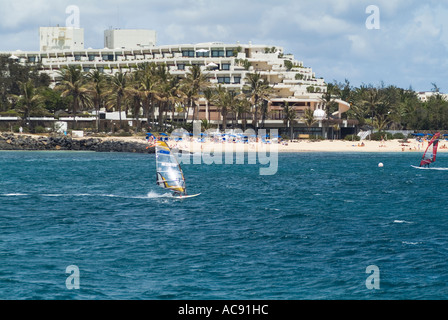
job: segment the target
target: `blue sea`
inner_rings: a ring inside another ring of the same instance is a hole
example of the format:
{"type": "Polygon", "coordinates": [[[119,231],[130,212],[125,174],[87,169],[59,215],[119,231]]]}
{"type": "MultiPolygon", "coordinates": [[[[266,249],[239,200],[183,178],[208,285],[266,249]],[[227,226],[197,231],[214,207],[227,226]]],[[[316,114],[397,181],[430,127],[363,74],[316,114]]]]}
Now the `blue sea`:
{"type": "MultiPolygon", "coordinates": [[[[184,164],[183,168],[190,193],[202,193],[199,197],[177,201],[155,184],[155,156],[150,154],[68,152],[0,152],[0,299],[83,299],[208,300],[212,299],[249,300],[353,299],[358,300],[383,299],[446,299],[448,295],[448,225],[447,193],[448,171],[414,170],[410,165],[419,163],[421,155],[416,153],[304,153],[278,154],[278,173],[262,177],[259,169],[264,165],[184,164]],[[77,266],[79,273],[71,272],[68,266],[77,266]],[[371,272],[368,266],[376,266],[376,271],[371,272]]],[[[435,166],[448,167],[448,154],[441,153],[435,166]]]]}

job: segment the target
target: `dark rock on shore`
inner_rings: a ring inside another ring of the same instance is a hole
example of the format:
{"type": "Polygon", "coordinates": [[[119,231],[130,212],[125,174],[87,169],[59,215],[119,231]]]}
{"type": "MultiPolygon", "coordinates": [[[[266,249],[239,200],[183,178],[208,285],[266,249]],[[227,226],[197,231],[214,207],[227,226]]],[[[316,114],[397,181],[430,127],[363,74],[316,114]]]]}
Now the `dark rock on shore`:
{"type": "Polygon", "coordinates": [[[103,140],[99,138],[75,139],[65,136],[35,137],[24,135],[16,135],[8,133],[4,133],[0,135],[0,150],[26,150],[30,151],[49,150],[61,150],[84,151],[107,152],[119,152],[142,153],[153,153],[155,152],[154,148],[148,148],[148,144],[143,142],[124,141],[114,140],[103,140]]]}

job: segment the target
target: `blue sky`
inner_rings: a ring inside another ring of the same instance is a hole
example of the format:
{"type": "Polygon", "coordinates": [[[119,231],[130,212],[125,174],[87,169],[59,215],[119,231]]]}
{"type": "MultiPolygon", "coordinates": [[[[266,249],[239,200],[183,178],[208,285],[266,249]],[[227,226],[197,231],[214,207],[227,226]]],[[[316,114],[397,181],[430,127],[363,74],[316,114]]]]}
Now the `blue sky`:
{"type": "Polygon", "coordinates": [[[65,26],[67,17],[66,8],[71,5],[78,6],[80,13],[80,23],[85,33],[85,47],[104,48],[103,32],[110,27],[117,28],[141,28],[157,30],[158,44],[179,44],[218,41],[229,43],[251,43],[271,46],[283,46],[285,53],[291,53],[306,66],[312,67],[317,77],[322,77],[328,82],[349,80],[352,85],[370,84],[378,85],[382,82],[420,91],[430,91],[434,82],[444,92],[448,92],[448,1],[384,0],[284,0],[280,1],[262,0],[152,0],[110,0],[106,1],[64,0],[0,0],[0,51],[29,50],[39,50],[38,30],[39,26],[65,26]],[[380,29],[368,29],[365,24],[371,13],[365,13],[368,5],[375,5],[379,11],[380,29]]]}

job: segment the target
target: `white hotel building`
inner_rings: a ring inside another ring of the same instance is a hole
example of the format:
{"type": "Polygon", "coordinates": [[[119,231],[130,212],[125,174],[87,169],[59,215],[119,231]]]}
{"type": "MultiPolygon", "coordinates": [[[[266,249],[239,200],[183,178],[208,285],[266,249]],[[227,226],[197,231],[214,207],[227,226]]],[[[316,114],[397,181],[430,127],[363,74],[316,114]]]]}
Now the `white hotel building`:
{"type": "MultiPolygon", "coordinates": [[[[285,128],[281,106],[287,101],[296,108],[297,121],[294,126],[296,134],[306,132],[305,126],[300,119],[305,109],[310,108],[314,111],[317,120],[322,120],[323,111],[322,93],[326,91],[326,84],[323,78],[317,78],[311,67],[306,67],[291,54],[285,54],[283,48],[264,45],[246,44],[229,44],[218,42],[211,42],[194,44],[156,45],[156,32],[151,30],[117,30],[113,29],[105,31],[105,49],[84,49],[83,29],[77,29],[53,27],[40,29],[41,51],[17,51],[4,53],[22,63],[40,63],[41,71],[47,73],[54,82],[58,82],[58,70],[65,66],[79,65],[87,72],[95,68],[109,75],[119,71],[123,72],[135,70],[138,63],[153,62],[157,64],[166,64],[171,74],[184,77],[190,66],[198,64],[213,84],[220,84],[230,89],[242,90],[245,83],[245,76],[249,73],[259,72],[274,88],[274,93],[268,104],[270,112],[265,122],[265,128],[285,128]]],[[[343,132],[350,133],[354,132],[354,124],[349,121],[341,119],[341,114],[349,110],[350,106],[346,101],[336,100],[339,106],[338,111],[333,114],[333,123],[337,123],[343,132]]],[[[210,105],[211,120],[216,123],[222,116],[210,105]]],[[[324,135],[322,121],[318,121],[313,128],[314,133],[324,135]]],[[[205,118],[206,100],[200,101],[199,119],[205,118]]],[[[249,118],[246,123],[252,123],[249,118]]]]}

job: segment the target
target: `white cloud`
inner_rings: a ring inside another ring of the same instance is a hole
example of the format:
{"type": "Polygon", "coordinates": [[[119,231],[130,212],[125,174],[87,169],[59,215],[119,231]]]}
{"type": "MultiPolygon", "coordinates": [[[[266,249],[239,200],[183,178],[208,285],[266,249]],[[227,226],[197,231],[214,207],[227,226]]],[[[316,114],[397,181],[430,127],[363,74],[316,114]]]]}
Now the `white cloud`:
{"type": "Polygon", "coordinates": [[[291,52],[307,66],[311,66],[318,76],[322,76],[329,81],[347,78],[354,83],[377,83],[382,80],[404,86],[412,84],[415,89],[435,81],[441,88],[448,88],[448,80],[443,76],[447,73],[448,37],[448,6],[436,0],[422,2],[415,0],[342,0],[338,1],[318,0],[285,0],[281,2],[273,0],[135,0],[131,2],[126,0],[93,1],[89,0],[0,0],[2,7],[0,14],[0,32],[2,36],[0,50],[38,50],[38,27],[65,23],[66,18],[65,7],[74,4],[80,7],[81,25],[85,30],[86,47],[103,47],[103,33],[108,27],[153,29],[157,31],[159,44],[193,43],[215,41],[253,43],[282,46],[286,52],[291,52]],[[380,10],[381,30],[366,30],[365,21],[368,16],[365,12],[366,6],[376,4],[380,10]]]}

